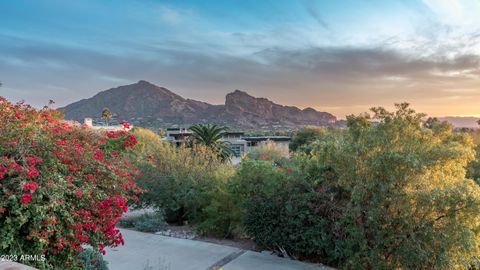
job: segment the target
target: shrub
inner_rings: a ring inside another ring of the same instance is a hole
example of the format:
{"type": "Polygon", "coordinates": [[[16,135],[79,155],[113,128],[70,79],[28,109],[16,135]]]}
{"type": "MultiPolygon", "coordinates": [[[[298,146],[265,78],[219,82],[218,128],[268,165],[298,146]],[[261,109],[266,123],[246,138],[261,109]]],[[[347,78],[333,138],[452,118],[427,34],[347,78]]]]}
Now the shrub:
{"type": "Polygon", "coordinates": [[[144,232],[157,232],[162,230],[166,228],[167,224],[165,221],[164,215],[164,211],[162,210],[158,210],[152,213],[145,213],[140,216],[137,218],[133,219],[133,226],[138,230],[144,232]]]}
{"type": "Polygon", "coordinates": [[[271,161],[276,164],[281,164],[285,162],[288,155],[288,150],[284,150],[287,152],[282,152],[282,149],[279,149],[273,141],[269,140],[265,142],[261,142],[260,145],[248,153],[248,158],[252,159],[265,160],[271,161]]]}
{"type": "MultiPolygon", "coordinates": [[[[231,192],[237,195],[241,201],[259,194],[272,193],[275,191],[276,186],[281,185],[285,180],[285,168],[273,166],[271,161],[261,160],[247,160],[242,161],[236,169],[236,172],[229,185],[231,192]]],[[[291,171],[291,168],[286,170],[291,171]]]]}
{"type": "Polygon", "coordinates": [[[127,209],[127,205],[133,202],[140,191],[133,181],[139,171],[126,159],[123,153],[136,143],[136,139],[133,135],[123,132],[95,133],[89,129],[72,126],[61,119],[57,111],[46,108],[39,111],[21,103],[14,105],[4,99],[0,100],[0,254],[45,254],[46,262],[32,262],[33,265],[44,269],[54,268],[71,269],[79,267],[78,254],[82,249],[82,245],[87,244],[102,252],[105,246],[116,246],[124,243],[120,232],[114,225],[127,209]]]}
{"type": "Polygon", "coordinates": [[[465,166],[474,158],[473,145],[470,137],[461,133],[452,133],[452,128],[447,124],[441,123],[429,129],[421,127],[422,114],[417,114],[405,104],[397,104],[397,112],[389,112],[382,108],[373,108],[374,118],[381,122],[375,126],[369,123],[366,117],[348,117],[348,130],[337,139],[318,144],[314,151],[316,163],[331,169],[341,187],[349,193],[347,207],[344,208],[340,225],[344,227],[346,233],[340,244],[341,255],[344,259],[343,266],[350,269],[365,268],[388,269],[465,269],[473,259],[480,254],[478,243],[478,219],[480,215],[480,188],[472,181],[465,178],[465,166]]]}
{"type": "Polygon", "coordinates": [[[331,200],[334,196],[334,192],[317,192],[322,188],[314,185],[302,179],[291,179],[286,185],[278,186],[274,193],[251,197],[246,200],[245,206],[246,212],[244,220],[245,231],[260,245],[284,255],[298,259],[308,259],[334,265],[338,262],[336,245],[335,241],[340,234],[340,229],[335,225],[341,215],[341,209],[335,200],[331,200]]]}
{"type": "MultiPolygon", "coordinates": [[[[452,128],[444,123],[432,125],[431,129],[423,128],[421,122],[423,115],[417,114],[405,104],[398,104],[396,112],[391,113],[382,108],[375,108],[373,118],[380,120],[376,126],[368,122],[368,116],[348,116],[348,128],[343,132],[322,137],[315,142],[310,155],[299,155],[292,160],[294,173],[299,175],[275,187],[269,192],[252,192],[253,196],[246,196],[245,212],[245,228],[259,243],[295,256],[336,264],[343,269],[468,269],[480,254],[479,243],[480,187],[471,180],[465,178],[467,164],[474,158],[473,143],[467,134],[452,132],[452,128]]],[[[253,173],[249,178],[256,179],[253,173]]]]}
{"type": "Polygon", "coordinates": [[[324,127],[307,126],[295,132],[289,145],[290,151],[302,151],[308,153],[312,150],[312,143],[326,134],[328,132],[324,127]]]}
{"type": "Polygon", "coordinates": [[[232,238],[240,235],[242,231],[241,228],[242,210],[239,204],[237,195],[230,190],[229,185],[234,172],[230,167],[225,170],[219,170],[215,176],[216,183],[211,190],[205,193],[205,197],[208,198],[208,203],[200,211],[199,215],[195,221],[197,231],[202,234],[226,238],[232,238]]]}
{"type": "Polygon", "coordinates": [[[104,260],[102,254],[99,252],[92,249],[86,248],[81,251],[79,255],[79,258],[81,262],[82,267],[86,270],[108,270],[108,262],[104,260]]]}
{"type": "Polygon", "coordinates": [[[148,191],[140,196],[139,207],[149,207],[165,209],[166,218],[167,222],[183,223],[187,221],[192,221],[197,219],[200,211],[209,204],[211,191],[216,189],[217,185],[221,184],[227,180],[216,177],[218,172],[232,170],[231,165],[222,163],[217,153],[202,145],[194,145],[190,147],[182,146],[178,147],[169,143],[163,142],[153,133],[143,130],[143,135],[139,137],[139,145],[135,152],[135,159],[142,174],[138,180],[139,185],[148,191]],[[143,138],[153,137],[158,139],[145,141],[143,138]],[[136,151],[147,143],[148,145],[142,151],[136,151]]]}

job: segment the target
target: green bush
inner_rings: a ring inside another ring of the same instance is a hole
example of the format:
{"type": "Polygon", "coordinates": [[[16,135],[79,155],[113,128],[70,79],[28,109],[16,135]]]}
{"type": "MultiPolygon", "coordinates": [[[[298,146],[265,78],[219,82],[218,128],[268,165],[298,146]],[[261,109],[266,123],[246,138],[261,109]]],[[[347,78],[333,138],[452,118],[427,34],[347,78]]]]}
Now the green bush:
{"type": "Polygon", "coordinates": [[[276,144],[272,141],[268,140],[268,141],[260,143],[260,145],[256,147],[251,151],[248,154],[248,158],[253,159],[270,161],[278,165],[285,163],[288,155],[288,150],[286,150],[286,153],[282,152],[282,149],[278,148],[276,144]]]}
{"type": "Polygon", "coordinates": [[[284,186],[278,186],[276,191],[268,195],[255,196],[247,200],[245,204],[246,214],[244,220],[245,231],[259,244],[264,247],[297,259],[309,259],[333,265],[337,263],[337,249],[335,241],[340,232],[335,222],[340,218],[341,214],[340,208],[332,198],[336,195],[332,192],[316,192],[320,187],[303,180],[292,179],[284,186]]]}
{"type": "MultiPolygon", "coordinates": [[[[287,254],[302,258],[329,263],[343,269],[468,269],[480,254],[480,187],[471,180],[465,178],[467,164],[474,159],[473,143],[467,134],[452,132],[452,128],[446,124],[433,125],[431,129],[423,128],[421,122],[423,115],[417,114],[405,104],[397,104],[397,111],[391,113],[382,108],[375,108],[373,117],[381,122],[373,126],[366,115],[348,117],[348,128],[344,131],[323,136],[314,142],[311,153],[295,156],[291,162],[294,174],[280,175],[279,185],[272,184],[267,178],[272,178],[257,170],[243,172],[243,184],[247,186],[244,206],[246,231],[259,243],[287,254]]],[[[261,164],[247,165],[253,168],[261,164]]]]}
{"type": "Polygon", "coordinates": [[[256,195],[257,193],[270,194],[275,191],[275,187],[284,181],[287,170],[272,165],[272,161],[250,159],[246,159],[239,164],[234,172],[230,169],[222,170],[218,170],[214,177],[215,184],[205,197],[209,198],[208,202],[201,210],[195,222],[200,233],[227,238],[232,238],[243,234],[242,221],[244,217],[243,205],[246,199],[256,195]]]}
{"type": "Polygon", "coordinates": [[[223,167],[223,169],[219,169],[214,173],[213,178],[214,184],[210,190],[204,194],[204,198],[208,198],[208,203],[199,211],[199,215],[194,221],[197,231],[202,234],[225,238],[232,238],[241,233],[241,209],[237,201],[237,197],[230,189],[230,183],[235,171],[228,167],[223,167]]]}
{"type": "Polygon", "coordinates": [[[320,164],[331,167],[337,176],[341,186],[350,193],[348,205],[344,210],[341,224],[347,232],[342,242],[341,248],[345,268],[409,269],[465,269],[473,259],[480,254],[479,243],[478,219],[480,215],[480,188],[472,181],[465,178],[467,164],[474,158],[473,144],[470,136],[462,133],[453,133],[451,127],[445,123],[436,124],[430,129],[420,127],[423,114],[417,114],[405,104],[397,104],[397,111],[392,113],[382,108],[373,109],[375,119],[380,119],[380,124],[373,126],[363,117],[348,117],[348,129],[338,140],[317,147],[314,152],[320,164]]]}
{"type": "Polygon", "coordinates": [[[104,260],[102,255],[100,252],[92,250],[93,249],[86,248],[81,251],[79,255],[79,258],[81,262],[83,269],[88,270],[108,270],[108,262],[104,260]]]}
{"type": "Polygon", "coordinates": [[[133,228],[135,227],[134,223],[136,219],[135,217],[123,217],[117,222],[117,226],[123,228],[133,228]]]}
{"type": "Polygon", "coordinates": [[[145,213],[138,217],[134,219],[133,220],[133,224],[134,228],[140,231],[145,232],[157,232],[162,230],[166,228],[167,224],[164,215],[165,215],[163,210],[158,210],[152,213],[145,213]]]}
{"type": "Polygon", "coordinates": [[[183,146],[177,147],[173,144],[163,141],[153,132],[143,129],[137,129],[134,134],[139,138],[134,158],[138,167],[142,173],[138,180],[139,185],[148,191],[139,197],[138,207],[151,207],[165,210],[167,222],[182,224],[186,221],[191,221],[197,218],[199,211],[209,204],[210,199],[207,195],[216,185],[215,175],[218,170],[228,170],[230,165],[222,163],[217,153],[202,145],[194,145],[190,147],[183,146]]]}
{"type": "Polygon", "coordinates": [[[312,150],[312,143],[326,134],[327,132],[326,128],[313,126],[307,126],[295,132],[289,145],[290,151],[302,151],[308,153],[312,150]]]}

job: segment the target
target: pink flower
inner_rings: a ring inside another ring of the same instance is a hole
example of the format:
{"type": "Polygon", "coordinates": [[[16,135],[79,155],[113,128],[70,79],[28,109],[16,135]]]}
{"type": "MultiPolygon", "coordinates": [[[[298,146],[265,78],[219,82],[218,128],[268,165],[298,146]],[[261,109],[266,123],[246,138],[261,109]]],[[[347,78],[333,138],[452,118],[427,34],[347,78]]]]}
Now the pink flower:
{"type": "Polygon", "coordinates": [[[131,125],[127,122],[125,121],[120,122],[120,124],[126,129],[130,129],[131,125]]]}
{"type": "Polygon", "coordinates": [[[83,196],[82,195],[81,191],[77,189],[77,190],[74,191],[75,196],[79,197],[83,196]]]}
{"type": "Polygon", "coordinates": [[[37,183],[33,181],[28,181],[30,182],[26,182],[23,186],[23,189],[24,191],[31,190],[33,191],[37,189],[38,185],[37,183]]]}
{"type": "Polygon", "coordinates": [[[27,171],[27,177],[31,179],[36,178],[39,176],[39,172],[34,168],[28,168],[27,171]]]}
{"type": "Polygon", "coordinates": [[[110,138],[114,139],[118,138],[118,134],[116,132],[112,131],[107,131],[106,134],[107,137],[110,138]]]}
{"type": "Polygon", "coordinates": [[[136,145],[137,144],[137,140],[135,136],[131,134],[129,134],[123,144],[124,146],[128,148],[128,147],[132,147],[136,145]]]}
{"type": "Polygon", "coordinates": [[[99,161],[104,160],[104,154],[102,150],[98,149],[96,149],[94,153],[94,159],[99,160],[99,161]]]}
{"type": "Polygon", "coordinates": [[[0,179],[2,179],[6,176],[4,176],[7,171],[7,169],[2,166],[0,166],[0,179]]]}
{"type": "Polygon", "coordinates": [[[25,204],[29,203],[32,199],[32,194],[28,193],[26,193],[22,195],[21,199],[21,203],[25,205],[25,204]]]}

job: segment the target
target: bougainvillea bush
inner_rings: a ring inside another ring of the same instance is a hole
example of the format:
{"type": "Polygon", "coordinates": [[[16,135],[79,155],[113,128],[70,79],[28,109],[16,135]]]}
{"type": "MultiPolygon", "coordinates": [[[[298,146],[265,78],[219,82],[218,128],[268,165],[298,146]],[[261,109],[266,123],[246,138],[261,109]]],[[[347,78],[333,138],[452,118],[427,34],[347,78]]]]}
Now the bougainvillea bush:
{"type": "Polygon", "coordinates": [[[136,187],[133,181],[139,172],[123,155],[136,144],[136,137],[125,131],[94,131],[86,127],[75,126],[62,120],[58,111],[46,107],[40,111],[21,103],[13,104],[0,97],[0,254],[8,254],[14,256],[31,255],[40,258],[44,254],[45,260],[34,260],[21,262],[43,269],[80,269],[78,254],[82,249],[82,245],[90,245],[94,249],[103,253],[105,247],[123,244],[122,236],[115,224],[141,191],[136,187]]]}

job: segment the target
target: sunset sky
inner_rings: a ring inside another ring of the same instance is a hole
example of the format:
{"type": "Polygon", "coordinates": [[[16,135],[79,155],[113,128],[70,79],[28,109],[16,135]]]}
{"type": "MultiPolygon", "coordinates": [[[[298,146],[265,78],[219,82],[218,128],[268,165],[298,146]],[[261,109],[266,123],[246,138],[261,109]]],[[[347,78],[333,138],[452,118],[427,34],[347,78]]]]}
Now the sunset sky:
{"type": "Polygon", "coordinates": [[[347,114],[364,112],[373,106],[382,105],[388,107],[396,102],[406,101],[412,103],[415,109],[435,116],[456,115],[480,115],[480,0],[404,0],[392,1],[378,0],[334,1],[240,0],[164,1],[142,0],[133,1],[109,0],[62,1],[58,0],[0,1],[0,79],[3,83],[0,94],[14,101],[23,100],[36,106],[45,105],[50,98],[56,100],[58,107],[91,96],[99,91],[144,79],[169,89],[182,96],[218,104],[223,102],[226,93],[239,88],[255,96],[266,97],[279,103],[331,112],[341,118],[347,114]]]}

